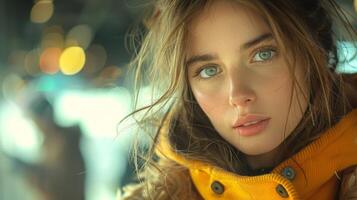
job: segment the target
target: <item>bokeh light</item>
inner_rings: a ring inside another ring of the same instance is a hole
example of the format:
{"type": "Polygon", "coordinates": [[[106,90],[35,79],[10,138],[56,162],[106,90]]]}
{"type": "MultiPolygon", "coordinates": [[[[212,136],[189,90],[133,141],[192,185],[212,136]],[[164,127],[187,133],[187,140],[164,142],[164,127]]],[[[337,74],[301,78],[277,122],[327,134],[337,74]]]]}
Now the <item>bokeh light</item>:
{"type": "Polygon", "coordinates": [[[62,53],[60,57],[60,69],[64,75],[73,75],[81,71],[84,66],[86,58],[84,50],[80,47],[76,46],[72,46],[65,49],[62,53]]]}
{"type": "Polygon", "coordinates": [[[116,79],[122,75],[123,74],[123,70],[117,66],[112,65],[112,66],[105,67],[101,72],[100,75],[101,78],[106,79],[116,79]]]}
{"type": "Polygon", "coordinates": [[[86,52],[86,56],[87,55],[85,67],[83,71],[88,75],[90,75],[99,71],[105,66],[107,59],[107,53],[104,47],[100,45],[96,44],[91,46],[90,46],[86,52]]]}
{"type": "Polygon", "coordinates": [[[33,49],[26,54],[25,59],[25,69],[28,74],[34,76],[40,73],[39,65],[39,61],[40,53],[39,49],[33,49]]]}
{"type": "Polygon", "coordinates": [[[49,26],[48,27],[46,26],[43,31],[43,35],[49,34],[52,33],[57,33],[63,35],[64,33],[64,32],[63,28],[59,25],[53,25],[49,26]]]}
{"type": "Polygon", "coordinates": [[[114,65],[110,65],[103,68],[104,69],[100,71],[93,83],[101,87],[111,87],[117,84],[117,82],[123,74],[123,69],[119,67],[114,65]]]}
{"type": "Polygon", "coordinates": [[[69,46],[79,46],[83,48],[83,49],[87,49],[91,42],[92,42],[93,36],[93,31],[90,26],[83,24],[82,25],[78,25],[72,28],[68,33],[66,39],[66,45],[69,46]]]}
{"type": "Polygon", "coordinates": [[[54,47],[61,48],[64,46],[64,40],[63,35],[62,35],[59,33],[49,33],[44,36],[41,42],[41,47],[44,48],[54,47]]]}
{"type": "Polygon", "coordinates": [[[52,1],[50,0],[41,0],[37,2],[36,2],[34,6],[32,7],[31,14],[30,18],[33,23],[44,23],[48,21],[52,16],[54,11],[54,6],[52,1]]]}
{"type": "Polygon", "coordinates": [[[59,61],[62,51],[60,48],[46,48],[42,53],[40,57],[40,63],[39,61],[41,71],[48,74],[54,74],[58,72],[59,70],[59,61]]]}
{"type": "Polygon", "coordinates": [[[63,28],[57,25],[53,25],[55,26],[52,26],[45,28],[42,35],[41,48],[43,49],[52,47],[57,48],[63,48],[64,46],[64,33],[63,28]]]}
{"type": "Polygon", "coordinates": [[[16,98],[17,94],[24,88],[26,83],[24,81],[20,76],[14,73],[12,74],[10,74],[5,77],[2,83],[2,91],[4,98],[10,100],[16,98]]]}
{"type": "Polygon", "coordinates": [[[9,55],[9,59],[8,60],[10,65],[16,68],[16,71],[22,71],[23,67],[25,63],[25,59],[28,52],[23,50],[15,50],[9,55]]]}

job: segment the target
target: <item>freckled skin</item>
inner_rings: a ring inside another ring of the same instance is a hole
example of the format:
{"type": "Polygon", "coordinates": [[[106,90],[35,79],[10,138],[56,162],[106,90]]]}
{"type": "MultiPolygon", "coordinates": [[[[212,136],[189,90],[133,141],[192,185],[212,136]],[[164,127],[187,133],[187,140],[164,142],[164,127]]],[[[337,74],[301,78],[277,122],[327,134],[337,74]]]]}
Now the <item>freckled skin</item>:
{"type": "MultiPolygon", "coordinates": [[[[272,33],[262,17],[251,10],[235,2],[226,0],[214,1],[195,17],[189,26],[187,58],[197,55],[208,54],[216,55],[215,60],[195,62],[188,66],[188,79],[194,95],[198,103],[220,135],[238,149],[247,155],[248,162],[254,167],[264,167],[272,165],[272,161],[278,150],[279,145],[288,137],[300,121],[307,107],[307,103],[301,91],[296,89],[293,96],[290,115],[288,115],[290,100],[293,91],[291,78],[287,64],[284,59],[284,55],[277,53],[266,62],[256,62],[257,48],[266,47],[274,47],[279,50],[273,37],[247,49],[241,49],[241,45],[265,33],[272,33]],[[248,114],[257,114],[271,118],[269,125],[264,131],[257,135],[248,137],[241,136],[235,132],[232,126],[239,117],[248,114]],[[217,71],[215,75],[204,80],[201,75],[207,75],[206,71],[201,71],[203,66],[214,66],[217,71]],[[286,133],[284,137],[284,128],[288,116],[286,133]],[[298,98],[300,101],[300,108],[298,98]]],[[[297,80],[306,92],[307,85],[303,80],[303,68],[298,64],[297,69],[294,73],[297,80]]]]}

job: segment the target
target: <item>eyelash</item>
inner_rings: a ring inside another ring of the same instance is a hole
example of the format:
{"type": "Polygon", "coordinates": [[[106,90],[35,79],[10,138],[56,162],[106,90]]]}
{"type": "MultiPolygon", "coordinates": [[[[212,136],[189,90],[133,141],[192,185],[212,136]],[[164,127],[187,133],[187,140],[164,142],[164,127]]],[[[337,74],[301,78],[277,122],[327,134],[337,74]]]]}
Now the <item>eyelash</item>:
{"type": "Polygon", "coordinates": [[[250,57],[253,57],[258,53],[262,51],[267,51],[269,50],[274,52],[276,54],[270,59],[265,61],[261,61],[253,62],[251,63],[264,63],[271,62],[278,54],[279,53],[277,48],[275,46],[270,45],[266,46],[260,47],[254,50],[253,51],[250,55],[250,57]]]}
{"type": "MultiPolygon", "coordinates": [[[[253,51],[250,55],[249,57],[255,56],[258,53],[262,51],[265,51],[270,50],[276,53],[275,54],[271,59],[265,61],[261,61],[251,62],[254,63],[266,63],[270,62],[278,55],[278,51],[276,47],[271,45],[266,45],[268,46],[264,46],[254,49],[253,51]]],[[[198,78],[199,80],[204,79],[209,79],[207,78],[203,78],[198,75],[206,68],[209,67],[217,67],[217,65],[215,64],[208,64],[198,68],[194,73],[194,77],[198,78]]]]}
{"type": "Polygon", "coordinates": [[[200,67],[194,72],[194,76],[192,77],[195,77],[199,79],[199,80],[204,79],[209,79],[207,78],[203,78],[199,76],[200,74],[205,68],[210,67],[217,67],[217,65],[215,64],[208,64],[206,65],[205,65],[201,67],[200,67]]]}

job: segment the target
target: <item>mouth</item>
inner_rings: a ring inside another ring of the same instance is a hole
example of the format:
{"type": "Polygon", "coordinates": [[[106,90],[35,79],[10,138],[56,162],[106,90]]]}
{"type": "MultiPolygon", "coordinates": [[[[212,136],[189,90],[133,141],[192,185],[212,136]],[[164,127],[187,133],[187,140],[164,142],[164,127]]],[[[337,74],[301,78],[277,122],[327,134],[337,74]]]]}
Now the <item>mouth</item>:
{"type": "Polygon", "coordinates": [[[253,136],[258,134],[265,130],[270,122],[270,118],[264,118],[266,119],[251,120],[244,123],[240,122],[237,123],[239,124],[233,127],[233,128],[236,132],[242,136],[253,136]]]}

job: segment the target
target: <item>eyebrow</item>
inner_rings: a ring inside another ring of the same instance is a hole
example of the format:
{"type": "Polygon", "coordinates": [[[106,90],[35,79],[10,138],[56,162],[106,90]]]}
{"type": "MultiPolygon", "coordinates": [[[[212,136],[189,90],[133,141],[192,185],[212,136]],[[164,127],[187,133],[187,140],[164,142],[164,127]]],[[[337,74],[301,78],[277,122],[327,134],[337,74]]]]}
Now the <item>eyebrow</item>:
{"type": "MultiPolygon", "coordinates": [[[[243,50],[250,48],[266,40],[268,40],[273,39],[273,35],[270,33],[265,33],[241,45],[240,49],[243,50]]],[[[190,57],[186,62],[185,65],[187,67],[192,64],[196,62],[201,62],[210,61],[216,59],[217,59],[218,56],[215,54],[205,54],[201,55],[198,55],[190,57]]]]}

